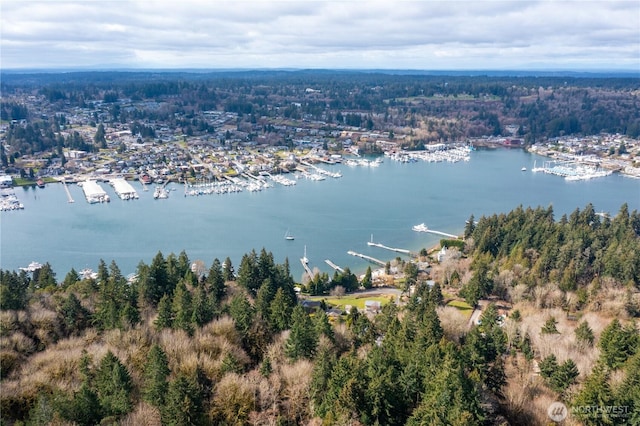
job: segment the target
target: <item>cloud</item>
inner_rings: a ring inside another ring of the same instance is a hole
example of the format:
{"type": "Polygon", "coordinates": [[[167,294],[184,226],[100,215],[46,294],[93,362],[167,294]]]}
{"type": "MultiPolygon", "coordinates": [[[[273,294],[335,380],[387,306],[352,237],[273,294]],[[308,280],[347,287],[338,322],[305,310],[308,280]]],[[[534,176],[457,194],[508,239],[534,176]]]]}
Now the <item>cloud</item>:
{"type": "Polygon", "coordinates": [[[132,0],[98,1],[16,1],[1,3],[2,68],[44,68],[90,66],[183,68],[196,67],[292,67],[359,68],[470,69],[500,69],[536,67],[559,68],[601,68],[640,69],[640,3],[633,1],[340,1],[201,1],[197,0],[163,1],[132,0]]]}

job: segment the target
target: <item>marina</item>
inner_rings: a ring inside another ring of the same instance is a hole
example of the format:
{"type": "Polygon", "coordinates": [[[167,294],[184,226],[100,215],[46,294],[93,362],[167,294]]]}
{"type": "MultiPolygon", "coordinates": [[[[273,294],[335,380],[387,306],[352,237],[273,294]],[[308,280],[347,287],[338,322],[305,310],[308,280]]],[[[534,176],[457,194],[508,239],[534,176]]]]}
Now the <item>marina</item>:
{"type": "Polygon", "coordinates": [[[542,167],[537,167],[536,163],[532,169],[532,172],[540,172],[563,177],[568,181],[590,180],[596,178],[605,177],[611,175],[614,171],[602,169],[594,164],[582,162],[568,161],[559,161],[554,160],[550,161],[544,161],[542,167]]]}
{"type": "Polygon", "coordinates": [[[2,188],[0,191],[0,211],[22,210],[24,207],[23,203],[17,197],[13,188],[2,188]]]}

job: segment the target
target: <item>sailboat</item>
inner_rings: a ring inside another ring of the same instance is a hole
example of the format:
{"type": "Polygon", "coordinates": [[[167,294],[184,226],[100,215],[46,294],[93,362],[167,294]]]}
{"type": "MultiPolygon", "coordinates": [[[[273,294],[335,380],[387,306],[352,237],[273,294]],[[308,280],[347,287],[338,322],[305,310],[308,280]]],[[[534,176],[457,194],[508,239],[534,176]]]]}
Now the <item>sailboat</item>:
{"type": "Polygon", "coordinates": [[[289,230],[287,230],[287,232],[285,234],[285,240],[293,240],[295,239],[294,236],[289,233],[289,230]]]}

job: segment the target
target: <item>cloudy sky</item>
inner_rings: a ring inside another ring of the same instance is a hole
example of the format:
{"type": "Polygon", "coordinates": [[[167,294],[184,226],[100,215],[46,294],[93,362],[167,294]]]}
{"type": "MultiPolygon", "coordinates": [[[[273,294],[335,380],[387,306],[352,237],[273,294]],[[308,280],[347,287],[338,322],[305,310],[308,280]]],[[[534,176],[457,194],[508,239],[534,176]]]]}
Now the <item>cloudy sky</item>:
{"type": "Polygon", "coordinates": [[[348,0],[344,1],[272,0],[253,1],[179,0],[55,1],[4,0],[0,2],[1,67],[5,69],[24,68],[85,68],[298,68],[468,70],[530,69],[575,70],[623,70],[640,71],[640,1],[523,1],[458,1],[348,0]]]}

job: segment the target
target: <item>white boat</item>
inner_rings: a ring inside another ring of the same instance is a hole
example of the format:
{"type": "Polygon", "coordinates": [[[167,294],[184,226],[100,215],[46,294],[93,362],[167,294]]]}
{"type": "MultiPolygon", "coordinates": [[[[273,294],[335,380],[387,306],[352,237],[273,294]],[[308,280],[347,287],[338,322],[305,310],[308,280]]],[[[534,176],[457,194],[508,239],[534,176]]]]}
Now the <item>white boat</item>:
{"type": "Polygon", "coordinates": [[[161,186],[157,186],[154,191],[154,199],[164,199],[168,198],[169,194],[169,193],[165,188],[161,186]]]}
{"type": "Polygon", "coordinates": [[[295,239],[294,236],[289,233],[289,230],[287,230],[287,232],[285,234],[285,240],[293,240],[295,239]]]}
{"type": "Polygon", "coordinates": [[[85,268],[78,272],[81,279],[97,279],[98,275],[98,273],[89,268],[85,268]]]}
{"type": "Polygon", "coordinates": [[[26,267],[18,268],[21,270],[27,272],[33,272],[42,268],[44,266],[43,265],[37,262],[33,261],[26,267]]]}
{"type": "Polygon", "coordinates": [[[413,231],[420,232],[426,232],[428,231],[428,227],[424,224],[426,223],[421,223],[421,224],[413,226],[412,229],[413,231]]]}
{"type": "Polygon", "coordinates": [[[527,171],[527,168],[526,167],[522,167],[521,170],[522,171],[527,171]]]}

